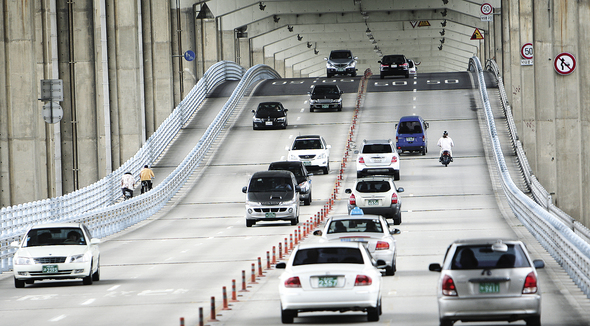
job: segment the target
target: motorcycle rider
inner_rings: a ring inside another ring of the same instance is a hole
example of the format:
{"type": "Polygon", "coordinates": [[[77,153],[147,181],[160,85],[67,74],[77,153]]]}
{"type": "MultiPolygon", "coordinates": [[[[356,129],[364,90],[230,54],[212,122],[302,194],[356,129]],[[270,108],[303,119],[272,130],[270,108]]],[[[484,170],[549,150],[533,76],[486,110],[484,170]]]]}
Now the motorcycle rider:
{"type": "Polygon", "coordinates": [[[437,146],[441,147],[439,161],[439,163],[442,159],[442,154],[445,150],[449,151],[451,158],[451,162],[453,161],[452,154],[452,147],[454,147],[454,144],[452,139],[448,136],[448,132],[445,130],[443,133],[442,137],[438,140],[437,146]]]}

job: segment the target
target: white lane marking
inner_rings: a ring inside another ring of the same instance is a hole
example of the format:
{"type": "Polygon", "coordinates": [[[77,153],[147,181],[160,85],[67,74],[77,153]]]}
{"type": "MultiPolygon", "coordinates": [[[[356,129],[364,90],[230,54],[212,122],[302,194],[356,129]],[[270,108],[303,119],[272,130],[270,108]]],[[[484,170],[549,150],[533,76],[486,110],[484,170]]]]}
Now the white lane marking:
{"type": "Polygon", "coordinates": [[[58,296],[57,294],[44,294],[40,295],[27,295],[16,300],[19,301],[24,301],[28,300],[32,301],[47,300],[52,299],[58,296]]]}
{"type": "MultiPolygon", "coordinates": [[[[285,156],[283,156],[285,155],[281,156],[280,160],[283,161],[285,160],[285,156]]],[[[240,221],[240,223],[241,223],[241,222],[240,221]]]]}
{"type": "Polygon", "coordinates": [[[168,289],[164,290],[145,290],[140,293],[138,293],[138,296],[151,295],[165,295],[173,292],[175,290],[173,289],[168,289]]]}
{"type": "Polygon", "coordinates": [[[61,320],[65,318],[67,316],[65,315],[62,315],[58,316],[54,318],[49,320],[51,322],[56,322],[61,320]]]}
{"type": "Polygon", "coordinates": [[[96,300],[94,299],[88,299],[88,300],[82,303],[82,305],[88,305],[94,302],[96,300]]]}
{"type": "MultiPolygon", "coordinates": [[[[417,89],[413,89],[413,92],[417,92],[417,89]]],[[[415,101],[415,98],[414,99],[415,101]]]]}
{"type": "Polygon", "coordinates": [[[108,291],[112,291],[120,287],[120,285],[117,285],[113,286],[110,288],[106,290],[108,291]]]}
{"type": "Polygon", "coordinates": [[[414,102],[416,99],[416,97],[413,97],[414,102]]]}
{"type": "Polygon", "coordinates": [[[181,252],[181,253],[185,253],[189,250],[184,250],[182,251],[181,252]]]}
{"type": "Polygon", "coordinates": [[[300,111],[301,112],[303,113],[305,110],[305,108],[301,108],[300,111]]]}
{"type": "Polygon", "coordinates": [[[296,120],[298,121],[302,118],[298,116],[296,120]]]}

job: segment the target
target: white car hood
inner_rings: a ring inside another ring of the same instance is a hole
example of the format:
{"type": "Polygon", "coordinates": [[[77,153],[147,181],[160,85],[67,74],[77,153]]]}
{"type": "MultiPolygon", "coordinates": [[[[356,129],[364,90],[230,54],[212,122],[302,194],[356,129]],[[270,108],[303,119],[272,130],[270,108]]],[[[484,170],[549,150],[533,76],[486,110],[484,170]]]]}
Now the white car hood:
{"type": "Polygon", "coordinates": [[[66,257],[79,254],[84,254],[87,250],[87,245],[53,245],[51,246],[41,246],[20,248],[17,252],[16,255],[23,257],[33,257],[62,256],[66,256],[66,257]]]}
{"type": "Polygon", "coordinates": [[[308,150],[291,150],[290,149],[289,154],[300,156],[301,155],[315,155],[317,156],[322,154],[325,153],[326,155],[330,153],[329,152],[327,149],[312,149],[308,150]]]}

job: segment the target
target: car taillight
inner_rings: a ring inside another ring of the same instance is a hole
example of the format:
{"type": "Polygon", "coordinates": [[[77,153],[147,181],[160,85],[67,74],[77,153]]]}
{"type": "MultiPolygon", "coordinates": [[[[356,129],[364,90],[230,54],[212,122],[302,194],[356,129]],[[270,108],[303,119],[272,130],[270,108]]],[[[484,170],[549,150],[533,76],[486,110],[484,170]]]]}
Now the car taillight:
{"type": "Polygon", "coordinates": [[[393,156],[391,162],[392,163],[396,163],[397,161],[397,156],[393,156]]]}
{"type": "Polygon", "coordinates": [[[388,250],[389,248],[389,243],[385,241],[379,241],[376,243],[376,247],[375,250],[388,250]]]}
{"type": "Polygon", "coordinates": [[[354,194],[351,194],[349,198],[349,204],[352,205],[356,205],[356,200],[354,194]]]}
{"type": "MultiPolygon", "coordinates": [[[[399,142],[399,138],[400,137],[396,136],[396,143],[399,142]]],[[[399,147],[398,146],[398,148],[399,148],[399,147]]]]}
{"type": "Polygon", "coordinates": [[[522,294],[533,294],[537,292],[537,279],[534,273],[535,272],[531,272],[526,276],[525,280],[524,285],[522,292],[522,294]]]}
{"type": "Polygon", "coordinates": [[[356,278],[355,282],[355,286],[367,286],[372,284],[372,280],[369,276],[363,275],[357,275],[356,278]]]}
{"type": "Polygon", "coordinates": [[[422,136],[422,141],[425,142],[425,136],[422,136]]]}
{"type": "Polygon", "coordinates": [[[382,69],[384,67],[389,67],[389,65],[381,64],[382,69]]]}
{"type": "Polygon", "coordinates": [[[359,163],[365,164],[364,158],[363,157],[359,157],[358,162],[359,163]]]}
{"type": "Polygon", "coordinates": [[[296,277],[291,277],[286,280],[285,283],[284,282],[286,288],[300,288],[301,286],[300,280],[299,277],[294,276],[296,277]]]}
{"type": "Polygon", "coordinates": [[[406,67],[407,69],[408,65],[409,64],[405,63],[401,65],[405,67],[406,67]]]}
{"type": "Polygon", "coordinates": [[[443,277],[442,286],[442,294],[446,296],[457,296],[457,293],[455,285],[453,280],[450,276],[446,275],[443,277]]]}
{"type": "Polygon", "coordinates": [[[396,193],[394,193],[392,194],[391,203],[393,204],[397,204],[398,202],[398,197],[396,193]]]}

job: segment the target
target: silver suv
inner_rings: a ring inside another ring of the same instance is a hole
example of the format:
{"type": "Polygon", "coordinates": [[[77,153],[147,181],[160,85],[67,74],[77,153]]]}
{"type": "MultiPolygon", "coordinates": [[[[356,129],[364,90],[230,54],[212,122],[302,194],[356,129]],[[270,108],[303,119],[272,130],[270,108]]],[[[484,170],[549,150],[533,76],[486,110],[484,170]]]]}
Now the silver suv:
{"type": "Polygon", "coordinates": [[[327,61],[326,65],[327,73],[327,77],[329,78],[336,74],[345,75],[349,75],[353,77],[357,76],[357,72],[356,63],[359,57],[353,57],[351,50],[333,50],[327,58],[323,59],[327,61]]]}
{"type": "Polygon", "coordinates": [[[357,177],[361,178],[367,175],[393,175],[396,181],[400,179],[400,163],[399,156],[392,141],[390,140],[363,140],[362,146],[360,151],[354,151],[358,154],[356,163],[357,173],[357,177]]]}

